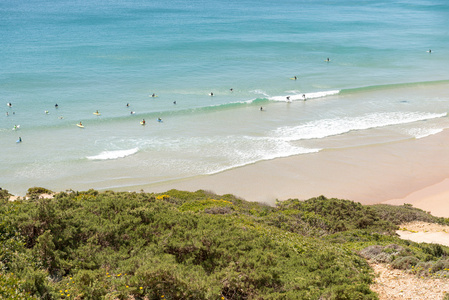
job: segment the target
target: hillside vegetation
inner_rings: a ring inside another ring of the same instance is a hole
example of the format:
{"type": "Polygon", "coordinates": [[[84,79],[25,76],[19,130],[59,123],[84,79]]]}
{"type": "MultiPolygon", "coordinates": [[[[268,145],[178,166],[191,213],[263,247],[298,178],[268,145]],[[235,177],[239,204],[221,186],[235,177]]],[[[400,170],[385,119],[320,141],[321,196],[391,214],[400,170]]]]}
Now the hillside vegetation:
{"type": "Polygon", "coordinates": [[[449,269],[448,248],[436,245],[420,244],[401,240],[394,234],[401,222],[419,220],[444,224],[448,220],[434,217],[409,205],[397,207],[384,205],[366,206],[350,201],[320,197],[302,201],[295,199],[279,202],[273,207],[242,200],[230,195],[219,196],[204,191],[186,192],[171,190],[164,194],[86,191],[82,192],[69,191],[56,194],[53,199],[40,199],[37,195],[47,189],[35,188],[29,190],[27,200],[8,201],[9,193],[0,189],[0,299],[90,299],[377,299],[377,295],[368,288],[374,275],[365,258],[390,263],[397,268],[408,270],[422,276],[446,276],[449,269]]]}

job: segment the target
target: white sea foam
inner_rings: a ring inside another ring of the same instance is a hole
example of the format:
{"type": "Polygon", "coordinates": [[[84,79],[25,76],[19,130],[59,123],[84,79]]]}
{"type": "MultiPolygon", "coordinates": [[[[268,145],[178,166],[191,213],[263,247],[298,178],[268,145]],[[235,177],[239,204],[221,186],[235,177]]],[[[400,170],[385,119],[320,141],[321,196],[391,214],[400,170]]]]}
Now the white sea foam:
{"type": "Polygon", "coordinates": [[[278,96],[270,97],[269,100],[278,101],[288,102],[289,101],[296,101],[300,100],[303,101],[304,99],[304,95],[306,100],[320,98],[328,96],[336,95],[340,93],[340,90],[332,90],[330,91],[325,91],[306,93],[295,93],[288,95],[282,96],[278,96]],[[289,97],[288,99],[286,98],[289,97]]]}
{"type": "Polygon", "coordinates": [[[345,133],[356,130],[364,130],[373,128],[404,124],[447,116],[447,113],[436,114],[434,113],[407,112],[385,112],[381,113],[374,113],[356,117],[346,117],[330,119],[325,119],[313,121],[297,126],[287,126],[279,128],[273,132],[273,136],[279,137],[281,139],[287,141],[322,138],[345,133]]]}
{"type": "Polygon", "coordinates": [[[104,151],[97,155],[93,156],[87,156],[87,159],[92,160],[109,160],[121,158],[132,155],[138,152],[139,148],[132,148],[134,149],[122,150],[108,151],[104,151]]]}
{"type": "Polygon", "coordinates": [[[408,131],[408,134],[418,139],[433,135],[437,134],[443,131],[443,129],[441,128],[433,128],[429,129],[423,128],[413,128],[408,131]]]}

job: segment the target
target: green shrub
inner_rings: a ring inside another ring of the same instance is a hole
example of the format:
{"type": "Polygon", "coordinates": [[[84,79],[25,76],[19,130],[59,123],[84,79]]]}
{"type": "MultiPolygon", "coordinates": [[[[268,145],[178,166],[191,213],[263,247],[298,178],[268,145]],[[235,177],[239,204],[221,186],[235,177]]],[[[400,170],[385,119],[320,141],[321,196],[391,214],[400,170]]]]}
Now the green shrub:
{"type": "Polygon", "coordinates": [[[27,192],[27,196],[32,197],[30,196],[37,195],[46,194],[50,194],[54,193],[50,190],[42,187],[31,187],[33,188],[29,188],[27,192]]]}
{"type": "Polygon", "coordinates": [[[394,260],[391,265],[392,265],[393,268],[398,269],[402,269],[404,270],[409,269],[412,267],[413,267],[418,264],[419,261],[420,260],[413,256],[407,256],[403,257],[400,257],[394,260]]]}

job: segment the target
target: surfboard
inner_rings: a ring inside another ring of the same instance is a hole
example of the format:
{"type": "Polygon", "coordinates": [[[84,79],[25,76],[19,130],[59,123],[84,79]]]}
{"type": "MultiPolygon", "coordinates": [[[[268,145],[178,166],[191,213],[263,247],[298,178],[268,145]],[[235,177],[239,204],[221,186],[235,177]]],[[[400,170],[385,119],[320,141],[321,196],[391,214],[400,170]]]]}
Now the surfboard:
{"type": "Polygon", "coordinates": [[[146,122],[145,124],[142,120],[140,123],[142,125],[146,125],[146,122]]]}
{"type": "Polygon", "coordinates": [[[18,125],[14,127],[13,126],[12,130],[18,130],[20,127],[20,125],[18,125]]]}
{"type": "Polygon", "coordinates": [[[19,139],[19,140],[16,141],[16,143],[21,143],[23,141],[19,139]]]}
{"type": "Polygon", "coordinates": [[[84,128],[84,126],[79,124],[77,124],[75,125],[81,128],[84,128]]]}
{"type": "Polygon", "coordinates": [[[97,112],[92,113],[95,115],[101,115],[101,113],[97,112]]]}
{"type": "Polygon", "coordinates": [[[158,95],[154,95],[153,97],[153,95],[149,95],[149,97],[155,98],[159,96],[158,95]]]}

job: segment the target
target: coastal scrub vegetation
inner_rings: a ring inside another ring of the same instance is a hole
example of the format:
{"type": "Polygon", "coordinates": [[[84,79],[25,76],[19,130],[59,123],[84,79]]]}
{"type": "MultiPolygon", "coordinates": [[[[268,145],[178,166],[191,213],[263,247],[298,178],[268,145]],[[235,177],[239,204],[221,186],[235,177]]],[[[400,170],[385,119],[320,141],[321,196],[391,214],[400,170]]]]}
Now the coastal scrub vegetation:
{"type": "Polygon", "coordinates": [[[0,190],[0,298],[29,299],[377,299],[377,295],[368,288],[374,275],[366,259],[389,263],[394,267],[422,276],[449,276],[449,248],[439,245],[419,244],[399,239],[394,232],[402,221],[422,220],[443,224],[447,223],[447,219],[434,217],[409,205],[394,207],[386,205],[365,206],[351,201],[318,197],[303,201],[292,199],[276,203],[275,207],[253,202],[248,202],[230,195],[216,195],[205,191],[189,192],[171,190],[162,194],[126,192],[70,191],[58,193],[51,199],[39,198],[35,194],[51,192],[41,188],[33,188],[28,191],[29,198],[8,202],[9,192],[0,190]]]}

